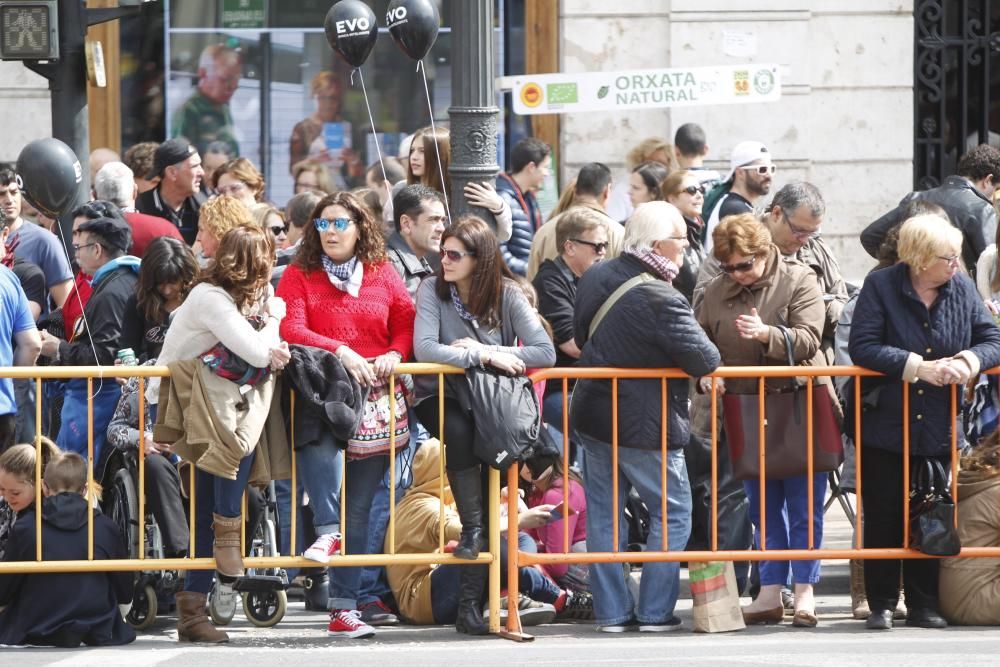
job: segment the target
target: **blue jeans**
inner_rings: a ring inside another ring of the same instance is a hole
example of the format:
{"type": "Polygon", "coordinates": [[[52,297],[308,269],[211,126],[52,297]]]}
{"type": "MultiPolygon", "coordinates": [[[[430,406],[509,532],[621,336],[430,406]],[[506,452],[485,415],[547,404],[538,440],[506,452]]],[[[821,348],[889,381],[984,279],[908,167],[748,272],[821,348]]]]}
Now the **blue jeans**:
{"type": "MultiPolygon", "coordinates": [[[[643,566],[638,603],[633,600],[626,583],[622,565],[614,563],[591,564],[590,573],[596,621],[599,626],[625,623],[635,618],[640,623],[663,624],[672,618],[679,592],[679,562],[648,562],[643,566]]],[[[627,547],[627,528],[624,511],[630,489],[634,488],[645,503],[650,514],[650,530],[648,538],[649,549],[659,549],[662,543],[661,490],[661,453],[657,450],[641,450],[618,446],[618,550],[624,552],[627,547]]],[[[579,438],[586,453],[587,464],[584,470],[584,486],[586,495],[588,548],[590,552],[613,552],[612,495],[612,462],[610,445],[579,434],[579,438]]],[[[667,471],[668,546],[671,551],[684,551],[690,533],[691,497],[683,449],[668,450],[667,471]]]]}
{"type": "MultiPolygon", "coordinates": [[[[768,550],[808,549],[808,476],[801,475],[781,480],[769,480],[765,482],[766,546],[768,550]]],[[[777,561],[767,560],[759,563],[761,585],[785,585],[791,572],[793,583],[814,584],[820,580],[820,560],[777,561]]],[[[814,548],[819,549],[822,544],[824,502],[828,473],[815,473],[813,479],[814,506],[813,511],[813,532],[814,548]]],[[[744,486],[749,502],[749,514],[755,529],[755,542],[759,544],[760,504],[759,481],[744,481],[744,486]]]]}
{"type": "MultiPolygon", "coordinates": [[[[321,438],[318,443],[305,446],[296,450],[297,476],[309,497],[309,503],[314,519],[314,525],[317,536],[339,532],[341,523],[340,512],[340,495],[344,455],[331,433],[327,432],[321,438]]],[[[303,550],[310,545],[301,545],[303,550]]]]}
{"type": "MultiPolygon", "coordinates": [[[[195,557],[212,557],[214,537],[213,520],[213,512],[225,517],[239,517],[242,513],[242,497],[248,482],[255,452],[241,459],[235,480],[225,479],[200,470],[196,470],[196,496],[195,557]]],[[[210,570],[192,570],[187,573],[184,590],[207,594],[210,590],[214,572],[210,570]]]]}
{"type": "MultiPolygon", "coordinates": [[[[373,498],[370,513],[370,519],[368,553],[374,554],[388,552],[384,545],[388,524],[390,506],[389,497],[390,476],[388,466],[373,498]]],[[[426,430],[415,420],[415,415],[411,409],[409,423],[411,428],[408,446],[398,454],[395,471],[396,475],[395,489],[397,506],[413,482],[412,465],[417,448],[428,436],[426,430]]],[[[385,574],[384,566],[371,566],[363,568],[359,585],[358,604],[363,605],[382,599],[391,592],[385,574]]]]}
{"type": "MultiPolygon", "coordinates": [[[[61,415],[61,424],[56,443],[61,450],[69,452],[76,452],[86,459],[88,452],[88,392],[86,380],[73,379],[66,384],[61,415]]],[[[95,379],[93,383],[94,396],[93,401],[93,449],[95,465],[102,462],[101,454],[106,437],[106,432],[121,394],[120,388],[113,378],[106,378],[102,380],[95,379]]]]}
{"type": "MultiPolygon", "coordinates": [[[[346,554],[370,554],[371,509],[374,498],[388,467],[388,455],[379,455],[359,460],[349,461],[345,465],[346,487],[346,554]]],[[[351,610],[356,609],[359,595],[362,567],[333,567],[330,576],[330,609],[351,610]]]]}

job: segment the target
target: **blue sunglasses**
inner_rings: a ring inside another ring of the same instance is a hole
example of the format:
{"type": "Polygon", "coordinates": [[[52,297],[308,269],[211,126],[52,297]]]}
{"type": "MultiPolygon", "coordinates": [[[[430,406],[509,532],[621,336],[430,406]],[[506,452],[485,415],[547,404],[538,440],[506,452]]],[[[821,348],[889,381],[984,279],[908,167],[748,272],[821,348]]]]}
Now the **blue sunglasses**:
{"type": "Polygon", "coordinates": [[[327,232],[331,227],[338,232],[344,232],[354,221],[348,218],[341,217],[332,220],[323,218],[317,218],[313,221],[316,228],[319,232],[327,232]]]}

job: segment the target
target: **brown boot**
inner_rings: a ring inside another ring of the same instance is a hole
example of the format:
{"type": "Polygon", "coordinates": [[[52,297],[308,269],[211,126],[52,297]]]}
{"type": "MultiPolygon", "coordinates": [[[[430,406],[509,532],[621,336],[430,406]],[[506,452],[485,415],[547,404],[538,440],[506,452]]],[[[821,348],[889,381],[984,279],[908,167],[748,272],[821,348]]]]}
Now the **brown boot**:
{"type": "Polygon", "coordinates": [[[229,638],[227,634],[215,628],[209,620],[206,610],[206,594],[193,592],[177,592],[175,596],[177,605],[178,621],[178,642],[187,642],[220,643],[228,642],[229,638]]]}
{"type": "Polygon", "coordinates": [[[244,568],[240,546],[240,534],[242,526],[242,521],[241,517],[228,518],[217,514],[213,514],[213,523],[215,539],[213,545],[213,556],[216,561],[216,570],[223,575],[230,577],[241,577],[244,573],[244,568]]]}
{"type": "Polygon", "coordinates": [[[866,595],[864,583],[864,574],[863,561],[853,559],[849,561],[850,573],[850,588],[852,612],[853,618],[859,620],[866,620],[871,614],[866,595]]]}

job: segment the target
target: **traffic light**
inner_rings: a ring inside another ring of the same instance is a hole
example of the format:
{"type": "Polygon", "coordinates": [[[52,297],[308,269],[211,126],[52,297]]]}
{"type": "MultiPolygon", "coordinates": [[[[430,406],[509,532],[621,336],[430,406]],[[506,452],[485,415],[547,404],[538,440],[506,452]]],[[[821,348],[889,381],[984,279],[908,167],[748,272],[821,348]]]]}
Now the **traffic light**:
{"type": "Polygon", "coordinates": [[[57,60],[59,56],[58,11],[58,0],[0,0],[0,60],[57,60]]]}

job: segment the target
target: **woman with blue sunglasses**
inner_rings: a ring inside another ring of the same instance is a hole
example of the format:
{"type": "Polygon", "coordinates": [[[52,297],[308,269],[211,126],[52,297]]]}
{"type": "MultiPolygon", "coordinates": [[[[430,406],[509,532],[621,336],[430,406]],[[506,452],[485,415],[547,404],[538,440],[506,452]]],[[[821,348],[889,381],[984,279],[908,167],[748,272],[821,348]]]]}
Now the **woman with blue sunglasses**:
{"type": "MultiPolygon", "coordinates": [[[[335,354],[354,379],[369,390],[363,418],[356,434],[347,442],[338,442],[328,430],[318,441],[303,446],[297,443],[298,468],[313,511],[317,540],[303,555],[324,564],[341,551],[339,499],[342,473],[347,477],[346,518],[346,549],[349,554],[369,554],[370,535],[376,526],[368,520],[372,499],[389,464],[389,454],[396,455],[409,443],[407,411],[399,378],[391,388],[387,383],[397,364],[411,355],[415,309],[403,282],[388,260],[380,224],[354,194],[342,192],[323,198],[313,211],[313,224],[307,225],[296,257],[283,274],[276,291],[286,301],[287,313],[280,332],[287,343],[321,348],[335,354]],[[395,431],[389,432],[389,411],[395,411],[395,431]],[[346,450],[346,464],[340,456],[346,450]]],[[[330,620],[328,635],[357,638],[373,636],[375,630],[362,620],[358,607],[361,567],[334,567],[330,579],[330,620]]]]}

